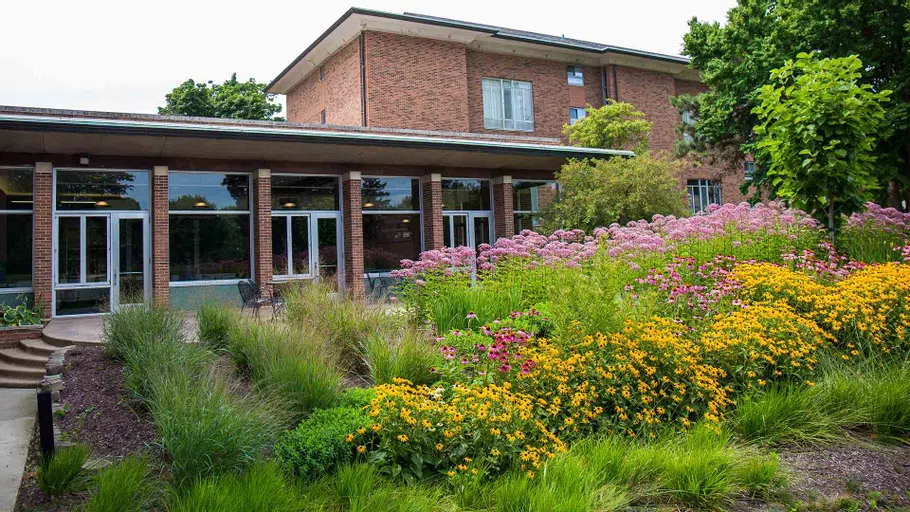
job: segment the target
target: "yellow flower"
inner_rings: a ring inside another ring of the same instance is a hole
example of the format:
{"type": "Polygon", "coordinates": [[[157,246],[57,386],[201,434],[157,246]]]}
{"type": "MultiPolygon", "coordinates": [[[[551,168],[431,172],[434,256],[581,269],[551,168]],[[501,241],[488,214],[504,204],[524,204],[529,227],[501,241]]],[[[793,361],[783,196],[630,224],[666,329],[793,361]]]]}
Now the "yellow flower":
{"type": "Polygon", "coordinates": [[[435,446],[435,449],[438,451],[442,451],[443,449],[443,445],[441,443],[437,443],[435,446]]]}
{"type": "Polygon", "coordinates": [[[366,452],[367,448],[365,447],[367,446],[361,445],[357,447],[357,452],[361,454],[366,452]]]}
{"type": "Polygon", "coordinates": [[[367,430],[363,427],[357,429],[357,433],[361,435],[365,433],[366,431],[367,430]]]}
{"type": "Polygon", "coordinates": [[[528,471],[527,474],[528,478],[530,479],[534,479],[535,475],[536,474],[532,471],[528,471]]]}
{"type": "Polygon", "coordinates": [[[348,434],[345,438],[345,441],[349,443],[353,441],[354,440],[354,436],[352,434],[348,434]]]}
{"type": "Polygon", "coordinates": [[[400,442],[405,443],[407,443],[409,439],[407,435],[401,434],[402,435],[398,435],[397,438],[400,442]]]}
{"type": "Polygon", "coordinates": [[[447,472],[447,475],[450,477],[454,477],[456,473],[455,472],[450,470],[450,471],[447,472]]]}

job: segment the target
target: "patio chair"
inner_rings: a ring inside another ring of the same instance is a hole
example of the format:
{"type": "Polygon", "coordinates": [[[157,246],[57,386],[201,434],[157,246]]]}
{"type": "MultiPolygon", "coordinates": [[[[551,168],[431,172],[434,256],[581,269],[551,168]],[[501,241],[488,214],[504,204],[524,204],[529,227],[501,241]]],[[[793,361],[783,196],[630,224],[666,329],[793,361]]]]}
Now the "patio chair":
{"type": "Polygon", "coordinates": [[[256,318],[260,318],[260,310],[263,305],[272,305],[272,299],[268,298],[262,298],[259,290],[252,281],[241,281],[237,283],[242,302],[241,315],[246,308],[251,308],[255,313],[256,318]]]}
{"type": "Polygon", "coordinates": [[[281,288],[276,285],[272,286],[270,302],[272,309],[272,319],[274,319],[285,311],[285,299],[282,297],[281,288]]]}

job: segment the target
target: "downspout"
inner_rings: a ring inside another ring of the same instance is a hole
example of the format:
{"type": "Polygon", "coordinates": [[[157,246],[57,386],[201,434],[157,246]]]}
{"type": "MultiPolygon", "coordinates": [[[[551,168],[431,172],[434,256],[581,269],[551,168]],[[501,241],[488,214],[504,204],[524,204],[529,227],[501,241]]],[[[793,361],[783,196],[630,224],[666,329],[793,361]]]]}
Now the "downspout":
{"type": "Polygon", "coordinates": [[[613,89],[614,97],[615,101],[619,101],[617,72],[615,63],[612,65],[613,85],[613,89]]]}
{"type": "Polygon", "coordinates": [[[367,128],[367,107],[366,84],[366,78],[365,73],[366,69],[365,62],[365,32],[360,32],[360,39],[359,43],[360,47],[360,66],[361,88],[361,99],[362,121],[362,126],[367,128]]]}
{"type": "Polygon", "coordinates": [[[602,101],[602,105],[606,105],[607,103],[606,75],[606,69],[604,65],[601,69],[602,101]]]}

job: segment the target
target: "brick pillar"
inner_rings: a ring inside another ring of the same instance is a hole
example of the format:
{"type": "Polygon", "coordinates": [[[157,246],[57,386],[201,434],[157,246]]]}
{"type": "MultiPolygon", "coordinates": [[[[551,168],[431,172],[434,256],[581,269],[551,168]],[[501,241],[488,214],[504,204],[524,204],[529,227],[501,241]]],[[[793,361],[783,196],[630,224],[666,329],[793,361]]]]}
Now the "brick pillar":
{"type": "Polygon", "coordinates": [[[344,285],[351,297],[355,299],[363,298],[365,294],[364,283],[363,240],[362,207],[361,178],[360,172],[352,171],[344,174],[342,180],[342,218],[344,242],[344,285]]]}
{"type": "Polygon", "coordinates": [[[166,307],[169,302],[169,282],[170,278],[169,259],[169,182],[167,166],[153,166],[152,205],[152,299],[155,304],[166,307]]]}
{"type": "Polygon", "coordinates": [[[53,261],[52,257],[53,243],[53,165],[48,162],[35,162],[33,196],[33,258],[32,279],[35,304],[40,305],[46,318],[51,314],[51,307],[53,272],[53,261]]]}
{"type": "Polygon", "coordinates": [[[424,229],[424,246],[425,250],[441,249],[444,245],[442,202],[441,174],[437,173],[432,173],[423,177],[422,182],[422,206],[424,229]]]}
{"type": "Polygon", "coordinates": [[[257,285],[265,291],[268,287],[266,282],[271,280],[273,276],[272,252],[271,213],[271,181],[269,169],[258,169],[255,175],[254,182],[253,209],[254,256],[255,260],[253,278],[257,285]]]}
{"type": "Polygon", "coordinates": [[[495,238],[501,238],[514,236],[514,226],[512,180],[509,175],[495,177],[493,180],[493,199],[494,221],[495,238]]]}

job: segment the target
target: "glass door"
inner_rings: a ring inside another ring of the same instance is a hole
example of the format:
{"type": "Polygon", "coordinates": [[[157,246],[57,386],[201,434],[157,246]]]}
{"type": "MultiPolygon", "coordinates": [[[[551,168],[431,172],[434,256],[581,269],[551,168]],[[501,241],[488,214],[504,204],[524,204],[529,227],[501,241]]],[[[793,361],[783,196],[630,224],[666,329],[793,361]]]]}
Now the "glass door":
{"type": "Polygon", "coordinates": [[[485,212],[467,212],[465,213],[447,213],[443,215],[444,238],[444,246],[452,248],[463,246],[468,246],[477,249],[479,245],[491,243],[492,235],[491,228],[493,215],[485,212]]]}
{"type": "Polygon", "coordinates": [[[321,279],[334,280],[339,269],[340,214],[332,212],[289,213],[273,212],[271,217],[272,227],[272,247],[273,275],[276,280],[303,279],[317,277],[321,279]]]}
{"type": "Polygon", "coordinates": [[[114,271],[112,277],[112,310],[116,310],[121,306],[143,304],[150,297],[149,266],[150,256],[149,251],[150,245],[148,225],[148,215],[143,213],[112,213],[112,220],[114,248],[112,252],[112,267],[114,271]]]}

